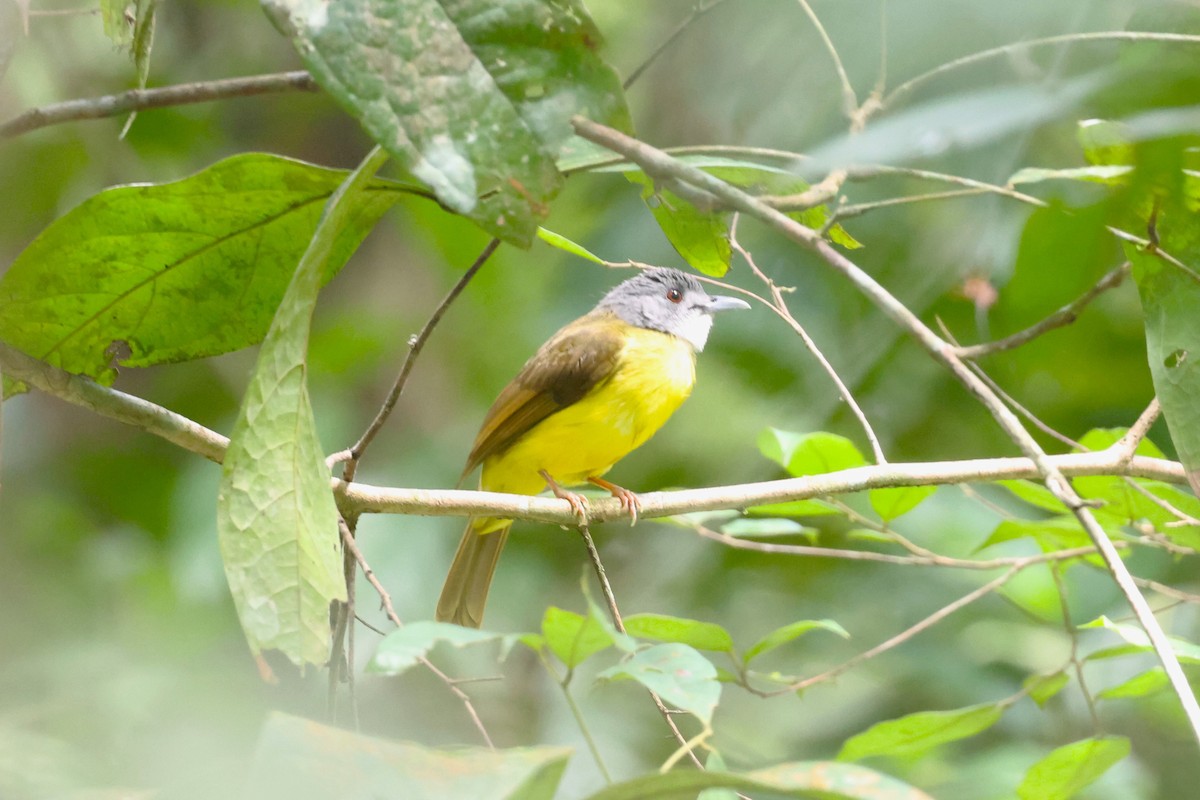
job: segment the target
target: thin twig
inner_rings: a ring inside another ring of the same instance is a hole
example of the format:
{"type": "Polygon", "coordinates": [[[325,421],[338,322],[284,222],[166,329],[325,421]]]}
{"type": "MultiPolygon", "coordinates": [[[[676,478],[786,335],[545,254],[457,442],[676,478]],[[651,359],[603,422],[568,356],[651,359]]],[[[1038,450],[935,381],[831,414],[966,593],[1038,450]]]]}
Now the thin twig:
{"type": "Polygon", "coordinates": [[[851,181],[869,180],[882,176],[904,176],[973,188],[1013,199],[1038,207],[1048,207],[1047,203],[1031,195],[1007,187],[970,178],[923,169],[874,164],[855,166],[847,170],[847,179],[851,181]]]}
{"type": "Polygon", "coordinates": [[[951,190],[908,196],[897,197],[876,201],[844,205],[837,208],[835,213],[836,221],[840,221],[867,213],[874,210],[903,205],[925,202],[976,196],[987,194],[989,190],[982,188],[965,188],[967,189],[951,190]]]}
{"type": "Polygon", "coordinates": [[[410,339],[408,351],[400,370],[388,394],[372,422],[354,445],[350,448],[343,474],[345,481],[350,482],[354,480],[358,465],[365,450],[373,440],[391,413],[403,391],[415,362],[433,331],[450,306],[499,246],[501,240],[493,238],[445,296],[417,335],[410,339]]]}
{"type": "Polygon", "coordinates": [[[1029,342],[1051,330],[1066,326],[1076,321],[1081,311],[1101,294],[1120,285],[1132,269],[1130,262],[1126,262],[1107,273],[1082,295],[1035,324],[1023,330],[998,340],[967,346],[959,346],[956,352],[959,357],[965,359],[975,359],[998,352],[1016,348],[1029,342]]]}
{"type": "Polygon", "coordinates": [[[828,202],[837,196],[847,177],[847,172],[843,170],[833,170],[824,179],[801,192],[789,195],[761,195],[760,200],[768,205],[780,210],[791,212],[806,210],[828,202]]]}
{"type": "Polygon", "coordinates": [[[112,117],[136,111],[288,91],[318,91],[319,87],[307,71],[300,70],[288,72],[192,83],[149,89],[136,89],[104,96],[71,100],[30,109],[0,124],[0,139],[10,138],[38,129],[65,122],[112,117]]]}
{"type": "Polygon", "coordinates": [[[883,106],[891,106],[899,98],[919,85],[947,72],[981,61],[1029,48],[1066,43],[1089,41],[1149,41],[1200,44],[1200,36],[1168,33],[1129,31],[1109,31],[1105,32],[1088,32],[1058,35],[1009,44],[981,51],[958,58],[916,76],[898,85],[882,101],[883,106]]]}
{"type": "MultiPolygon", "coordinates": [[[[339,526],[343,544],[353,555],[365,577],[377,593],[387,616],[398,628],[404,626],[394,608],[390,595],[382,585],[371,568],[357,544],[353,535],[343,521],[339,526]]],[[[445,684],[450,691],[459,699],[485,743],[493,751],[495,746],[469,696],[458,686],[458,682],[451,678],[425,657],[421,656],[419,662],[445,684]]]]}
{"type": "MultiPolygon", "coordinates": [[[[1081,451],[1088,450],[1078,442],[1063,434],[1044,422],[1029,409],[1018,401],[1006,391],[993,379],[987,373],[982,367],[973,361],[965,361],[966,366],[998,396],[1001,400],[1045,434],[1073,449],[1081,451]]],[[[954,348],[961,347],[939,317],[937,322],[948,342],[954,348]]]]}
{"type": "MultiPolygon", "coordinates": [[[[1033,559],[1033,563],[1064,561],[1096,555],[1096,548],[1089,546],[1049,552],[1034,556],[1017,556],[978,560],[964,559],[936,554],[902,556],[863,550],[850,550],[807,545],[798,545],[750,540],[715,531],[701,524],[696,524],[691,527],[698,535],[731,548],[767,554],[881,563],[905,566],[936,567],[984,571],[1024,564],[1033,559]]],[[[1126,543],[1120,543],[1120,547],[1126,547],[1126,543]]]]}
{"type": "Polygon", "coordinates": [[[796,0],[799,4],[813,25],[825,48],[831,57],[841,85],[843,112],[848,118],[853,121],[858,110],[858,101],[841,59],[833,43],[820,20],[806,0],[796,0]]]}
{"type": "Polygon", "coordinates": [[[1049,569],[1059,597],[1060,612],[1063,629],[1070,643],[1069,663],[1072,668],[1089,712],[1094,731],[1101,732],[1102,726],[1094,699],[1087,683],[1082,661],[1079,654],[1079,632],[1071,617],[1067,593],[1059,564],[1052,564],[1049,569]]]}
{"type": "Polygon", "coordinates": [[[1085,502],[1011,410],[954,352],[952,346],[927,326],[913,312],[872,277],[813,230],[757,200],[753,196],[705,172],[677,161],[663,152],[618,131],[577,116],[570,120],[577,134],[637,162],[649,174],[687,182],[727,203],[731,209],[751,215],[791,241],[811,250],[911,336],[988,410],[999,427],[1037,467],[1038,476],[1049,491],[1071,511],[1098,550],[1112,577],[1146,633],[1178,699],[1195,739],[1200,743],[1200,706],[1168,638],[1107,534],[1085,502]]]}
{"type": "Polygon", "coordinates": [[[1132,458],[1138,447],[1160,415],[1161,411],[1161,405],[1156,395],[1150,402],[1139,417],[1120,439],[1109,448],[1113,452],[1122,454],[1124,458],[1132,458]]]}
{"type": "Polygon", "coordinates": [[[731,222],[729,234],[730,246],[740,254],[754,274],[766,285],[771,294],[774,308],[800,338],[806,347],[833,382],[842,398],[847,404],[863,429],[872,450],[876,463],[883,464],[887,461],[878,438],[865,414],[840,376],[811,337],[790,312],[781,290],[776,283],[762,272],[751,255],[741,244],[737,236],[737,227],[740,215],[735,212],[731,222]]]}
{"type": "Polygon", "coordinates": [[[958,599],[882,643],[849,659],[841,664],[815,676],[801,680],[781,689],[763,693],[769,696],[798,692],[817,684],[834,678],[900,645],[959,610],[994,591],[1005,584],[1033,562],[1014,564],[1010,569],[998,577],[958,599]]]}
{"type": "MultiPolygon", "coordinates": [[[[343,580],[347,590],[347,602],[336,604],[336,618],[332,635],[332,646],[329,667],[327,694],[327,711],[330,721],[336,723],[336,706],[338,685],[344,677],[348,684],[348,690],[355,729],[359,729],[359,716],[354,678],[354,626],[349,622],[358,617],[355,608],[355,593],[358,564],[349,548],[343,548],[343,580]]],[[[339,531],[343,539],[354,537],[354,525],[339,514],[339,531]]]]}
{"type": "MultiPolygon", "coordinates": [[[[609,581],[587,524],[578,524],[577,526],[588,552],[589,558],[601,587],[603,595],[615,628],[624,635],[626,630],[609,581]]],[[[688,739],[682,734],[674,720],[671,712],[656,692],[649,691],[650,696],[682,748],[685,748],[693,763],[700,769],[704,769],[703,764],[690,747],[688,739]]]]}
{"type": "Polygon", "coordinates": [[[689,27],[701,17],[726,0],[709,0],[709,2],[696,6],[688,17],[683,20],[649,56],[645,58],[641,64],[633,70],[623,83],[622,88],[628,90],[641,76],[674,42],[689,27]]]}

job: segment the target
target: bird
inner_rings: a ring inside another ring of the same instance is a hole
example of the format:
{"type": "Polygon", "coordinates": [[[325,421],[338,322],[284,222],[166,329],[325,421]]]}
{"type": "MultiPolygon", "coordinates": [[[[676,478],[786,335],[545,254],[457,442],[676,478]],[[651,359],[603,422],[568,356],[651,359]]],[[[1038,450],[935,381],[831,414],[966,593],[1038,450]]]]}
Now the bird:
{"type": "MultiPolygon", "coordinates": [[[[477,467],[482,466],[479,487],[484,491],[536,495],[546,488],[567,501],[581,518],[586,516],[586,499],[563,488],[590,482],[611,492],[635,521],[640,504],[635,493],[602,478],[617,462],[651,437],[690,395],[695,381],[695,357],[705,346],[717,311],[751,308],[740,298],[709,295],[695,277],[673,268],[650,267],[610,289],[592,311],[559,329],[526,363],[489,408],[467,459],[459,484],[477,467]]],[[[500,554],[514,521],[478,515],[469,520],[448,573],[436,609],[436,620],[480,628],[488,593],[500,554]]]]}

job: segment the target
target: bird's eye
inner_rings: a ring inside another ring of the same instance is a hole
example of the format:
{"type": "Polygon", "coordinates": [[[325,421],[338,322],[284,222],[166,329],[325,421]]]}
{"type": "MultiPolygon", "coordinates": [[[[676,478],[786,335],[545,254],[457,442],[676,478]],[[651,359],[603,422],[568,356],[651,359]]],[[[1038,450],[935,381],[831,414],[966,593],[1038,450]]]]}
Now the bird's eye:
{"type": "Polygon", "coordinates": [[[671,288],[666,293],[666,298],[673,303],[677,304],[681,302],[683,298],[683,292],[676,288],[671,288]]]}

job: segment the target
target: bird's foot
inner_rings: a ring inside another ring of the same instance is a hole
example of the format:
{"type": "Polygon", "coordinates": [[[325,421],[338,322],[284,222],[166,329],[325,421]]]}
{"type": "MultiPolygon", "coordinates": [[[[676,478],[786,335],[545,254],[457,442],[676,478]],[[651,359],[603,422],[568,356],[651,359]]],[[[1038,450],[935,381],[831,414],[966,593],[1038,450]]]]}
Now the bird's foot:
{"type": "Polygon", "coordinates": [[[588,518],[588,505],[587,498],[580,494],[567,490],[560,486],[546,470],[540,470],[539,474],[546,482],[547,486],[556,497],[567,501],[575,515],[579,518],[581,522],[586,522],[588,518]]]}
{"type": "Polygon", "coordinates": [[[588,477],[589,482],[608,491],[619,500],[620,506],[631,516],[631,526],[636,524],[641,508],[640,499],[636,493],[598,477],[588,477]]]}

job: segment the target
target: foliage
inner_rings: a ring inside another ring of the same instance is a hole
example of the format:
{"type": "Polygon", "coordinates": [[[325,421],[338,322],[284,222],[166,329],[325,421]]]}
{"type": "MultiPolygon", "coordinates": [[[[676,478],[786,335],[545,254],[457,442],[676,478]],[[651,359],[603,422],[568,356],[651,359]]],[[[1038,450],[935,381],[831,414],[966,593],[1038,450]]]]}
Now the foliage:
{"type": "Polygon", "coordinates": [[[1184,797],[1198,779],[1192,731],[1170,668],[1200,664],[1192,576],[1200,540],[1200,435],[1196,423],[1200,233],[1196,134],[1200,14],[1187,4],[1118,2],[1065,19],[1031,0],[999,6],[908,0],[899,8],[811,4],[513,2],[406,0],[264,1],[268,17],[222,3],[181,11],[144,1],[102,4],[100,16],[27,16],[25,4],[0,4],[0,99],[24,107],[138,87],[287,69],[298,55],[321,90],[138,111],[136,118],[0,120],[0,180],[10,200],[0,225],[0,373],[4,388],[1,584],[13,624],[0,633],[0,797],[173,793],[199,797],[676,797],[957,798],[1184,797]],[[583,549],[519,521],[499,573],[486,631],[428,620],[458,521],[368,513],[359,484],[330,488],[331,471],[374,416],[401,361],[420,358],[389,426],[350,455],[373,484],[451,486],[484,408],[528,353],[614,281],[607,267],[673,262],[758,296],[762,313],[717,323],[694,397],[655,441],[619,465],[620,483],[641,488],[723,485],[735,498],[638,524],[595,529],[623,619],[577,584],[583,549]],[[1110,538],[1170,634],[1158,644],[1129,611],[1081,518],[1110,538]],[[575,132],[579,116],[668,147],[672,168],[617,156],[575,132]],[[1005,392],[995,396],[938,367],[939,354],[1016,334],[1016,345],[971,357],[1005,392]],[[505,243],[448,309],[428,343],[411,337],[492,236],[505,243]],[[1081,502],[1011,458],[1040,445],[1071,467],[1081,502]],[[198,423],[229,434],[220,472],[150,434],[185,445],[198,423]],[[792,335],[802,324],[854,395],[841,397],[815,359],[799,358],[792,335]],[[685,168],[758,198],[738,214],[685,168]],[[1026,407],[1039,418],[1031,445],[996,425],[1026,407]],[[808,249],[777,235],[776,211],[808,229],[808,249]],[[1134,423],[1156,395],[1165,421],[1134,423]],[[946,339],[931,349],[920,331],[937,321],[946,339]],[[886,41],[863,22],[886,14],[886,41]],[[866,300],[881,285],[895,304],[866,300]]]}

